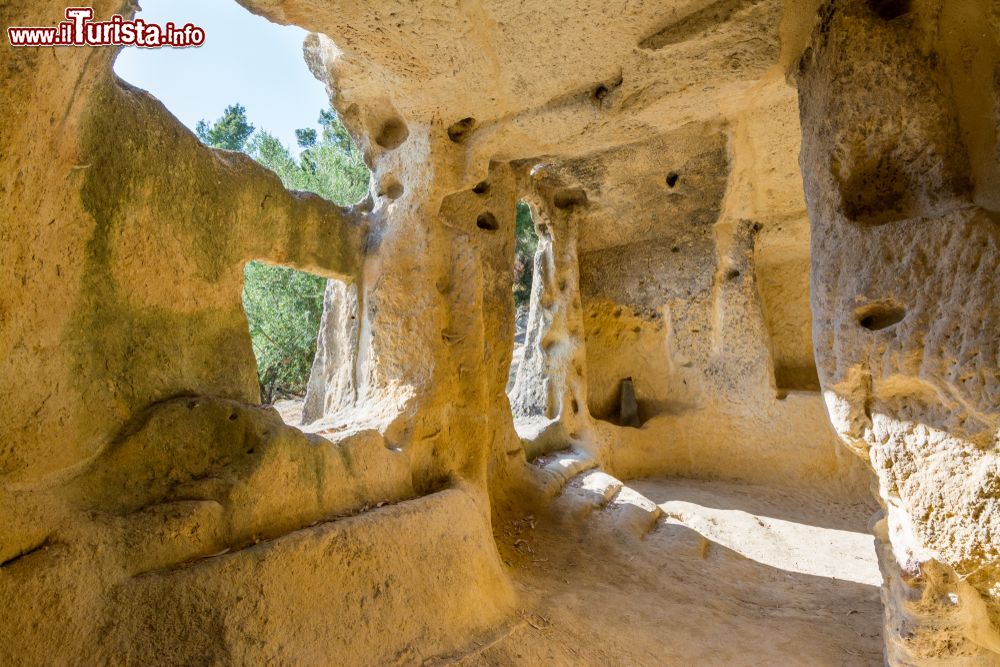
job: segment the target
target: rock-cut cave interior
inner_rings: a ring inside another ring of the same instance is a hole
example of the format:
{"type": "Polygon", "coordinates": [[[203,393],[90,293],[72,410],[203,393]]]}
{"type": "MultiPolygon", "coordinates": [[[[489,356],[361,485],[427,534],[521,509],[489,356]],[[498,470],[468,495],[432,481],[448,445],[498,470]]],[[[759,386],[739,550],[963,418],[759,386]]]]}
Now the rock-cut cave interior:
{"type": "MultiPolygon", "coordinates": [[[[365,196],[350,206],[292,189],[246,153],[207,146],[155,97],[114,74],[119,47],[0,48],[0,665],[466,665],[789,665],[1000,666],[1000,3],[992,0],[237,0],[257,17],[306,31],[301,53],[371,173],[365,196]],[[291,417],[263,399],[242,294],[248,261],[291,267],[329,280],[304,402],[291,417]],[[523,313],[511,298],[518,211],[524,209],[536,243],[523,313]]],[[[55,0],[0,1],[0,27],[55,25],[67,9],[55,0]]],[[[135,16],[132,0],[93,0],[95,17],[135,16]]]]}

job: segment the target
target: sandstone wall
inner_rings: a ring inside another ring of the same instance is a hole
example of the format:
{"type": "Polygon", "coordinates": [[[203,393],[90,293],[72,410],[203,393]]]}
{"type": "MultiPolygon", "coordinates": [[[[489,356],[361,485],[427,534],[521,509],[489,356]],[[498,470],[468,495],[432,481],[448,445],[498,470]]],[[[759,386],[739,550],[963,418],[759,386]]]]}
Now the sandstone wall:
{"type": "Polygon", "coordinates": [[[793,159],[799,140],[796,93],[775,74],[719,111],[726,116],[711,122],[691,123],[665,134],[607,150],[545,163],[566,190],[578,187],[586,196],[567,226],[550,235],[547,217],[537,224],[542,231],[536,266],[541,283],[534,286],[526,349],[513,394],[515,415],[581,420],[552,400],[552,385],[565,385],[559,374],[585,378],[587,392],[567,391],[567,406],[586,397],[589,418],[565,428],[561,438],[543,431],[547,449],[572,441],[599,453],[608,468],[625,477],[665,474],[732,478],[831,487],[863,495],[868,483],[860,460],[840,447],[825,415],[813,358],[808,283],[809,233],[799,171],[793,159]],[[621,387],[631,377],[638,403],[640,428],[626,428],[620,419],[621,387]],[[584,340],[574,338],[575,321],[566,319],[552,303],[570,305],[581,302],[584,340]],[[549,259],[568,251],[573,271],[550,268],[549,259]],[[524,402],[530,387],[551,397],[534,401],[534,412],[524,402]],[[569,350],[582,349],[586,359],[570,361],[569,350]]]}
{"type": "MultiPolygon", "coordinates": [[[[359,308],[397,314],[405,322],[436,312],[427,283],[441,279],[440,260],[452,227],[428,222],[442,215],[448,200],[473,195],[478,184],[491,182],[491,164],[509,164],[518,183],[508,197],[533,201],[536,217],[565,214],[554,201],[556,189],[581,190],[585,198],[546,259],[576,254],[578,267],[555,268],[554,292],[539,295],[537,345],[547,343],[556,359],[525,353],[537,381],[522,381],[515,392],[515,411],[561,419],[540,448],[527,436],[529,454],[575,442],[605,456],[624,475],[675,473],[865,488],[859,464],[837,444],[823,409],[811,349],[806,279],[808,235],[800,178],[794,158],[798,143],[795,92],[782,78],[782,68],[808,37],[811,9],[772,1],[669,3],[663,6],[568,3],[544,9],[499,3],[414,8],[353,5],[333,10],[318,0],[245,2],[274,21],[296,23],[318,33],[307,42],[307,58],[333,94],[333,102],[372,160],[376,190],[374,220],[403,221],[375,234],[378,257],[367,265],[359,308]],[[612,418],[621,380],[635,375],[641,409],[650,425],[638,430],[608,428],[581,411],[581,401],[597,419],[612,418]],[[574,340],[574,324],[560,311],[580,300],[584,340],[574,340]],[[579,275],[580,291],[557,295],[566,270],[579,275]],[[738,280],[729,279],[734,264],[745,265],[738,280]],[[534,409],[518,402],[535,391],[534,409]],[[538,169],[552,182],[538,190],[538,169]],[[580,375],[587,391],[568,386],[580,375]],[[672,171],[679,175],[673,189],[666,182],[672,171]],[[392,296],[408,288],[405,303],[392,296]],[[582,417],[570,417],[574,399],[582,417]]],[[[433,330],[446,328],[441,321],[423,329],[386,320],[375,331],[361,315],[356,392],[363,398],[366,375],[387,371],[358,404],[387,424],[399,405],[411,416],[424,412],[423,389],[442,381],[433,371],[433,330]],[[394,369],[421,369],[407,378],[394,369]],[[410,365],[390,361],[405,353],[410,365]]],[[[504,479],[522,464],[503,400],[490,385],[497,402],[487,409],[495,462],[492,479],[504,479]]],[[[455,227],[469,230],[484,212],[497,218],[501,237],[513,208],[465,211],[455,227]]],[[[490,353],[508,348],[506,315],[482,335],[490,353]]],[[[487,312],[509,313],[508,297],[497,290],[487,312]]],[[[342,421],[343,407],[334,399],[327,415],[342,421]]]]}
{"type": "MultiPolygon", "coordinates": [[[[348,663],[415,663],[458,648],[508,619],[517,603],[493,539],[491,520],[514,507],[532,512],[547,496],[534,457],[569,446],[620,476],[658,475],[735,478],[859,496],[874,468],[886,517],[875,525],[884,568],[889,660],[902,665],[941,658],[989,665],[996,650],[995,500],[998,362],[992,315],[997,289],[997,13],[987,1],[912,0],[589,2],[332,3],[325,0],[242,0],[253,12],[312,30],[304,54],[374,171],[369,199],[351,210],[283,189],[277,178],[241,155],[206,149],[153,98],[114,79],[112,49],[0,49],[0,397],[0,585],[4,662],[40,664],[58,648],[63,662],[261,662],[320,664],[331,654],[348,663]],[[250,258],[293,266],[332,278],[302,429],[288,426],[259,402],[251,347],[240,300],[243,266],[250,258]],[[514,214],[518,199],[529,202],[541,237],[525,358],[511,400],[504,393],[513,346],[514,214]],[[629,377],[637,395],[639,425],[621,424],[621,385],[629,377]]],[[[48,25],[65,7],[46,1],[0,7],[2,25],[48,25]]]]}
{"type": "MultiPolygon", "coordinates": [[[[243,155],[207,149],[151,96],[114,78],[112,49],[11,49],[2,49],[1,209],[0,386],[0,594],[8,601],[0,615],[4,664],[136,662],[189,665],[191,660],[325,664],[331,652],[352,663],[377,664],[455,650],[477,633],[493,629],[511,610],[512,596],[491,536],[485,477],[491,436],[479,413],[493,383],[502,397],[503,380],[479,372],[492,356],[483,346],[483,291],[491,299],[490,263],[510,255],[485,245],[493,260],[479,261],[478,229],[444,232],[435,206],[422,202],[392,221],[370,203],[346,211],[314,196],[287,192],[274,176],[243,155]],[[279,263],[333,278],[364,296],[355,402],[365,407],[354,428],[327,439],[284,426],[274,410],[259,407],[255,365],[241,299],[243,267],[250,258],[279,263]],[[463,328],[450,351],[442,343],[457,326],[463,328]],[[451,378],[464,358],[466,381],[451,378]],[[434,576],[421,573],[420,563],[434,563],[434,576]]],[[[50,25],[65,7],[50,2],[4,5],[3,25],[50,25]]],[[[407,132],[391,116],[366,148],[402,143],[407,132]]],[[[434,160],[430,139],[413,134],[410,158],[434,160]]],[[[105,17],[119,8],[106,2],[94,10],[105,17]]]]}
{"type": "Polygon", "coordinates": [[[885,585],[887,659],[894,664],[995,664],[998,648],[996,501],[998,402],[996,299],[1000,270],[995,199],[997,121],[994,73],[998,65],[997,10],[991,3],[869,2],[847,0],[826,3],[798,71],[803,133],[802,165],[813,228],[812,250],[814,326],[820,378],[833,423],[844,440],[869,459],[878,476],[884,516],[876,527],[885,585]]]}

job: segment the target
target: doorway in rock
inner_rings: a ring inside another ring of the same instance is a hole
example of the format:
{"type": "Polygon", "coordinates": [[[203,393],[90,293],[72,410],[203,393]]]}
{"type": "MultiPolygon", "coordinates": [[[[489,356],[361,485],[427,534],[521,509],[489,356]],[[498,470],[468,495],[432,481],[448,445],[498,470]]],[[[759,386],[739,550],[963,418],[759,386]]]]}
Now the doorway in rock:
{"type": "Polygon", "coordinates": [[[270,265],[257,261],[247,262],[244,271],[244,286],[242,298],[257,366],[262,404],[275,406],[288,424],[300,424],[307,386],[316,353],[317,338],[323,313],[326,279],[287,267],[270,265]]]}
{"type": "MultiPolygon", "coordinates": [[[[205,144],[213,148],[244,153],[276,174],[286,189],[313,193],[344,207],[359,202],[369,190],[370,173],[363,156],[330,104],[325,85],[314,78],[303,57],[302,45],[308,33],[299,27],[277,25],[247,11],[234,0],[206,3],[195,0],[145,0],[137,17],[152,23],[196,24],[206,31],[205,45],[194,49],[122,49],[115,63],[116,74],[131,84],[147,90],[158,99],[205,144]]],[[[242,299],[257,366],[262,404],[276,406],[288,424],[299,425],[302,420],[303,402],[314,361],[328,280],[293,268],[252,261],[245,265],[242,299]]]]}
{"type": "Polygon", "coordinates": [[[515,307],[515,329],[514,350],[506,390],[508,395],[513,388],[518,368],[523,357],[530,305],[530,300],[534,274],[534,257],[539,243],[529,205],[522,200],[517,203],[515,227],[516,242],[515,249],[514,278],[512,289],[515,307]]]}

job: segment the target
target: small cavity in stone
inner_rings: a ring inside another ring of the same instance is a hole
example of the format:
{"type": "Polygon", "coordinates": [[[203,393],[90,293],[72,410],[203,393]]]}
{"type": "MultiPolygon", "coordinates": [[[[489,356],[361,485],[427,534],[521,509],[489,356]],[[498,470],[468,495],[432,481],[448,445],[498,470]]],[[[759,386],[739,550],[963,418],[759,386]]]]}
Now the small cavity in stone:
{"type": "Polygon", "coordinates": [[[477,228],[488,231],[495,231],[499,229],[499,224],[495,216],[491,212],[486,212],[477,217],[477,228]]]}
{"type": "Polygon", "coordinates": [[[860,326],[871,331],[877,331],[889,328],[902,321],[906,315],[905,309],[901,306],[890,303],[875,303],[860,308],[856,313],[856,317],[860,326]]]}
{"type": "Polygon", "coordinates": [[[554,206],[559,209],[567,209],[587,203],[587,194],[582,188],[562,188],[554,193],[553,202],[554,206]]]}
{"type": "Polygon", "coordinates": [[[382,184],[382,194],[390,200],[395,200],[402,196],[405,190],[403,185],[399,181],[392,177],[389,177],[384,180],[382,184]]]}
{"type": "Polygon", "coordinates": [[[870,5],[874,12],[882,18],[886,20],[892,20],[910,12],[912,8],[912,0],[869,0],[870,5]]]}
{"type": "Polygon", "coordinates": [[[477,121],[472,117],[468,117],[460,120],[450,126],[447,131],[450,140],[455,143],[463,143],[468,136],[474,130],[477,121]]]}
{"type": "Polygon", "coordinates": [[[403,121],[398,118],[391,118],[383,123],[375,137],[376,144],[385,149],[390,150],[395,149],[405,142],[409,134],[408,129],[403,121]]]}

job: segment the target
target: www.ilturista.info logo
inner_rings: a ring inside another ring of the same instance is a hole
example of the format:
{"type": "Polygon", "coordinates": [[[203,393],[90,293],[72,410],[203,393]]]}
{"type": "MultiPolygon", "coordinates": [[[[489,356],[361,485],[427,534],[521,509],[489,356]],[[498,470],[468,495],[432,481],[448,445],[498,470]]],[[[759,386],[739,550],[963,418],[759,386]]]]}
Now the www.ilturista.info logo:
{"type": "Polygon", "coordinates": [[[53,27],[8,27],[7,32],[10,45],[17,47],[72,46],[135,46],[145,48],[172,47],[176,48],[199,47],[205,42],[205,30],[190,23],[180,27],[171,22],[162,25],[146,22],[140,19],[126,20],[121,15],[113,15],[109,21],[93,22],[94,10],[88,7],[72,7],[65,10],[66,20],[53,27]]]}

